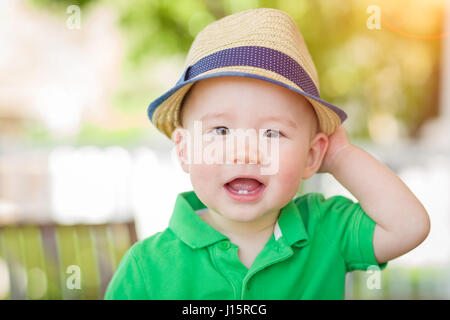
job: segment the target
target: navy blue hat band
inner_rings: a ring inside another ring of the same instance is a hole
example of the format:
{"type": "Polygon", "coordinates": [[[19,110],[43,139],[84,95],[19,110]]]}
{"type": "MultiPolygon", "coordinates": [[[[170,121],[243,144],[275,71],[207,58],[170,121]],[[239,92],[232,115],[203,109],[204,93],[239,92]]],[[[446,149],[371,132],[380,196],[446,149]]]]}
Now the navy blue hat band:
{"type": "Polygon", "coordinates": [[[184,78],[185,82],[203,73],[213,69],[230,66],[250,66],[265,69],[280,74],[294,83],[305,92],[320,99],[319,91],[306,71],[293,59],[287,55],[279,51],[270,48],[258,46],[241,46],[222,50],[211,54],[202,58],[194,64],[188,68],[184,78]]]}

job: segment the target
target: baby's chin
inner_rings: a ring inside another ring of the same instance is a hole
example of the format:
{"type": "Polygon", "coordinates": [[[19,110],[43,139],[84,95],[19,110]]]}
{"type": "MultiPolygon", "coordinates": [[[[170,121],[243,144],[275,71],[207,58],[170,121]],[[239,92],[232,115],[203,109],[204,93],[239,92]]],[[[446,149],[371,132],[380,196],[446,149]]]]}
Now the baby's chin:
{"type": "Polygon", "coordinates": [[[224,213],[226,214],[222,214],[223,217],[234,222],[245,223],[249,223],[257,221],[262,215],[263,214],[257,213],[253,213],[246,211],[248,212],[241,212],[243,213],[235,212],[234,212],[230,214],[224,213]]]}
{"type": "Polygon", "coordinates": [[[278,210],[272,210],[268,211],[257,207],[247,206],[240,204],[233,206],[227,206],[219,211],[221,216],[229,220],[234,222],[245,223],[250,223],[255,222],[264,217],[273,213],[278,210]]]}

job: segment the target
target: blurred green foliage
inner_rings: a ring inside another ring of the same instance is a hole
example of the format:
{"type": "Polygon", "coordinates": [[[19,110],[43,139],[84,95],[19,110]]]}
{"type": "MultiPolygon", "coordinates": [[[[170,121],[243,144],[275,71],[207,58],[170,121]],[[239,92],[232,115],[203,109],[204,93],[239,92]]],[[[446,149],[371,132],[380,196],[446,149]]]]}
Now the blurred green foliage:
{"type": "Polygon", "coordinates": [[[73,145],[83,145],[87,143],[95,145],[100,147],[105,146],[117,144],[120,145],[127,145],[129,146],[139,142],[145,135],[147,129],[138,127],[131,127],[118,130],[114,130],[103,128],[97,125],[85,121],[77,138],[73,143],[73,145]]]}
{"type": "MultiPolygon", "coordinates": [[[[171,56],[186,55],[197,33],[211,22],[229,14],[252,8],[265,7],[277,8],[290,14],[297,24],[303,35],[319,73],[321,98],[343,108],[349,114],[350,136],[360,138],[372,138],[383,129],[384,124],[377,122],[378,132],[370,131],[371,123],[379,115],[387,115],[398,125],[400,137],[417,135],[418,129],[429,118],[436,116],[438,112],[438,88],[440,61],[440,39],[429,40],[409,38],[384,27],[380,30],[369,30],[366,24],[368,17],[367,8],[372,2],[355,0],[345,2],[334,0],[322,1],[258,0],[124,0],[111,2],[98,0],[28,0],[35,6],[64,14],[67,5],[78,4],[85,12],[96,6],[108,6],[118,13],[117,25],[126,41],[127,50],[123,63],[123,84],[122,93],[114,102],[114,106],[126,112],[141,108],[145,111],[147,104],[170,88],[163,88],[149,84],[149,74],[154,66],[171,56]],[[122,98],[136,96],[131,104],[122,98]]],[[[438,2],[429,4],[424,0],[390,2],[386,0],[376,2],[382,11],[383,17],[404,31],[435,33],[441,32],[443,6],[438,2]],[[422,14],[420,19],[414,18],[422,14]],[[423,8],[429,8],[425,13],[423,8]]]]}
{"type": "Polygon", "coordinates": [[[51,131],[41,123],[34,121],[25,128],[26,134],[26,142],[36,147],[54,147],[60,145],[71,145],[75,147],[79,146],[90,145],[100,147],[106,147],[112,145],[119,145],[131,147],[138,146],[142,143],[146,143],[145,139],[148,132],[148,128],[133,126],[121,129],[114,129],[106,128],[88,121],[83,122],[81,129],[76,136],[53,136],[51,131]]]}
{"type": "Polygon", "coordinates": [[[76,5],[80,7],[81,8],[87,8],[89,4],[97,2],[100,2],[97,0],[32,0],[28,2],[32,5],[40,6],[41,7],[47,9],[58,11],[62,8],[68,7],[68,6],[72,5],[76,5]]]}

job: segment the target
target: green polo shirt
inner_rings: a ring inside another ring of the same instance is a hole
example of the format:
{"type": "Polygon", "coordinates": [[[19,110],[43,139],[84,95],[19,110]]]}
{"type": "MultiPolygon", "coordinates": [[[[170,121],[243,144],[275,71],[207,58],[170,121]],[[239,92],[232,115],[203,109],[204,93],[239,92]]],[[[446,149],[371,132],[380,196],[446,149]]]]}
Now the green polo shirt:
{"type": "Polygon", "coordinates": [[[205,207],[193,190],[178,195],[168,228],[136,243],[126,252],[106,290],[104,299],[290,299],[345,299],[345,273],[354,270],[364,270],[373,265],[384,269],[387,263],[377,264],[374,256],[373,243],[374,221],[364,213],[360,205],[343,196],[334,196],[327,199],[320,193],[308,193],[294,198],[282,208],[272,235],[249,269],[238,259],[238,246],[203,220],[199,215],[205,207]]]}

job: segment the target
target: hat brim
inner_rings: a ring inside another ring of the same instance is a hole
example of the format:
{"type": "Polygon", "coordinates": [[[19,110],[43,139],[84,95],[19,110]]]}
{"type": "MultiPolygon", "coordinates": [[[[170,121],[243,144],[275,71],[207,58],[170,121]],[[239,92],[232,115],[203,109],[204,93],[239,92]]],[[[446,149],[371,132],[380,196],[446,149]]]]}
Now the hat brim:
{"type": "Polygon", "coordinates": [[[159,97],[150,103],[147,109],[147,115],[151,122],[170,139],[173,131],[178,124],[179,126],[177,113],[182,99],[192,85],[199,80],[223,76],[240,76],[263,80],[279,85],[304,96],[311,103],[315,110],[319,119],[319,124],[321,131],[328,135],[332,134],[340,124],[346,120],[347,114],[340,108],[317,97],[305,92],[294,86],[265,76],[247,72],[233,71],[218,71],[198,76],[189,80],[185,80],[186,73],[190,68],[186,68],[176,85],[159,97]],[[171,101],[172,107],[166,102],[176,97],[175,101],[171,101]],[[176,115],[170,115],[170,110],[175,110],[176,115]],[[164,117],[164,114],[170,116],[168,117],[164,117]],[[160,110],[164,107],[166,110],[160,110]]]}

